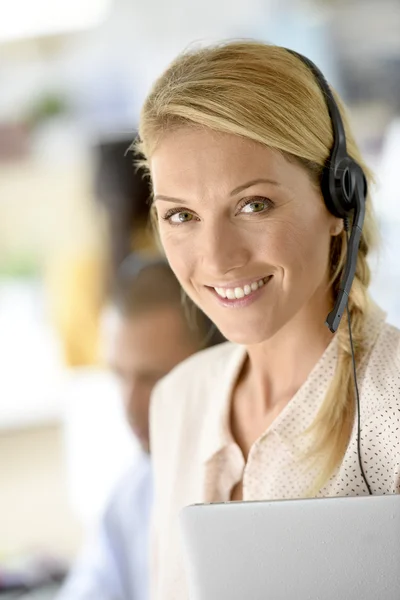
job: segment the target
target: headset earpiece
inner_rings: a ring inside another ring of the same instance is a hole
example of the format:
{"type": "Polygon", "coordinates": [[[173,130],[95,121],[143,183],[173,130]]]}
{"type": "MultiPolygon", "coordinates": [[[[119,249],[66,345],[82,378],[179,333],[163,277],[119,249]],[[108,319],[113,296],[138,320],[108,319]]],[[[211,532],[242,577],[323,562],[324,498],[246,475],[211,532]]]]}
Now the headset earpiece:
{"type": "Polygon", "coordinates": [[[323,94],[331,121],[333,137],[333,143],[330,154],[323,171],[321,179],[321,189],[327,209],[336,217],[350,220],[352,224],[352,229],[348,245],[346,263],[344,267],[344,272],[334,307],[327,317],[326,324],[332,333],[336,332],[347,303],[356,268],[359,243],[361,238],[365,212],[365,204],[367,193],[367,183],[363,171],[358,163],[348,155],[347,148],[345,130],[339,109],[329,85],[321,71],[311,60],[292,50],[287,50],[309,68],[313,75],[323,94]]]}
{"type": "Polygon", "coordinates": [[[339,160],[331,158],[324,169],[321,180],[321,189],[325,203],[329,211],[335,216],[339,218],[349,217],[356,208],[356,197],[365,199],[367,194],[367,183],[363,171],[355,161],[347,155],[339,160]],[[359,194],[356,194],[356,186],[362,186],[357,190],[359,194]]]}

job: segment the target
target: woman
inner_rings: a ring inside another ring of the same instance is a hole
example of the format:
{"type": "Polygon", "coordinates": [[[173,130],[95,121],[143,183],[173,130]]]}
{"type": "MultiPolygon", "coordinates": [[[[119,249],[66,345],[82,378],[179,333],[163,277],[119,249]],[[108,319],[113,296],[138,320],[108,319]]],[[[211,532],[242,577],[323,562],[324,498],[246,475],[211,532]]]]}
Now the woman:
{"type": "MultiPolygon", "coordinates": [[[[400,331],[385,323],[385,314],[368,299],[369,269],[366,258],[374,239],[375,224],[369,197],[355,275],[348,302],[360,394],[361,450],[359,462],[356,401],[348,323],[344,316],[335,336],[324,324],[333,306],[346,261],[346,233],[343,220],[328,211],[321,189],[321,176],[334,140],[326,101],[311,69],[297,56],[280,47],[240,42],[204,49],[179,57],[158,80],[142,108],[139,146],[152,179],[155,217],[164,251],[186,294],[213,320],[230,343],[199,354],[182,364],[159,385],[153,397],[151,425],[156,494],[154,560],[154,598],[158,600],[187,599],[177,523],[178,512],[185,505],[197,502],[294,498],[309,496],[361,495],[369,493],[399,493],[400,331]]],[[[345,124],[348,152],[370,180],[342,111],[345,124]]]]}

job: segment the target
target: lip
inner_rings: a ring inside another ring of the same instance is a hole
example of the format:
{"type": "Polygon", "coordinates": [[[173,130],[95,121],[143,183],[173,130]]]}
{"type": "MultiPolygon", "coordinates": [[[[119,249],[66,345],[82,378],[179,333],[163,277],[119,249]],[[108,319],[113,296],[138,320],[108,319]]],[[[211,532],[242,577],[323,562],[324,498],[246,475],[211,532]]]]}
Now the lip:
{"type": "MultiPolygon", "coordinates": [[[[215,290],[214,288],[208,287],[207,288],[210,292],[222,306],[229,308],[244,308],[250,305],[258,299],[264,291],[272,279],[272,275],[270,275],[268,280],[263,286],[252,292],[248,295],[238,299],[230,300],[226,298],[222,298],[215,290]]],[[[218,287],[223,287],[221,286],[215,286],[218,287]]]]}
{"type": "Polygon", "coordinates": [[[258,276],[260,277],[255,277],[251,279],[245,279],[229,282],[225,282],[221,284],[216,283],[212,285],[207,285],[206,287],[214,288],[229,289],[234,289],[235,287],[239,287],[243,288],[246,285],[250,285],[253,283],[271,276],[272,275],[264,275],[266,274],[258,276]]]}

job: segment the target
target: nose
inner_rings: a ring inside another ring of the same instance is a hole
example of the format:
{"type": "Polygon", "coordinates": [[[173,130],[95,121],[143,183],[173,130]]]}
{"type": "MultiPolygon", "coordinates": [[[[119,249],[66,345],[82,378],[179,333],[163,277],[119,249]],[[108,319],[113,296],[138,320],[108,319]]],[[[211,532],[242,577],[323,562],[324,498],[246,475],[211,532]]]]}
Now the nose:
{"type": "Polygon", "coordinates": [[[248,261],[250,252],[238,229],[228,220],[222,220],[206,223],[204,223],[200,241],[201,246],[200,251],[204,270],[211,275],[217,277],[233,271],[241,269],[248,261]]]}

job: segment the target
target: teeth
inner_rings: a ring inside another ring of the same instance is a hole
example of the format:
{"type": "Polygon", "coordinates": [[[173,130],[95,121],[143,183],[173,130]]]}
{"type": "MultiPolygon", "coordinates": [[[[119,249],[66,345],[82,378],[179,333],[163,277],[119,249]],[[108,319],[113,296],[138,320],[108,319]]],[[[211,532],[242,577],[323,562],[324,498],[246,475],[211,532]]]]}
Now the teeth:
{"type": "Polygon", "coordinates": [[[231,288],[219,288],[221,287],[214,288],[220,297],[227,298],[231,300],[240,299],[250,294],[260,288],[264,285],[266,281],[264,279],[260,279],[258,282],[254,282],[250,284],[246,284],[243,288],[239,287],[231,288]]]}

